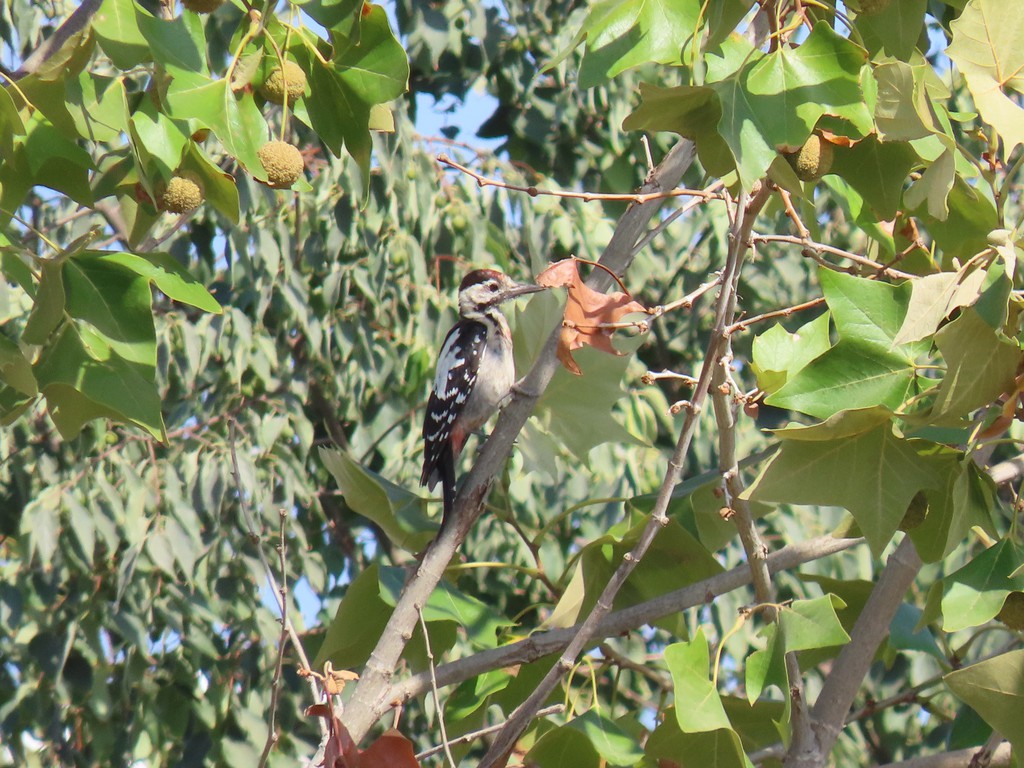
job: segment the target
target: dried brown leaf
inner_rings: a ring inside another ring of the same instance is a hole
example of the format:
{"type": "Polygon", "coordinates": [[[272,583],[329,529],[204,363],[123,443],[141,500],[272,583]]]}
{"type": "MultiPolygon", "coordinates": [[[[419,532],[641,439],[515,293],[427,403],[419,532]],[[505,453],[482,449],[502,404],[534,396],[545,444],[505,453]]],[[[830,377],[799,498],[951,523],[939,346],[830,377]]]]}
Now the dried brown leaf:
{"type": "Polygon", "coordinates": [[[568,295],[557,353],[558,358],[569,371],[576,375],[583,375],[571,353],[584,346],[591,346],[607,353],[617,355],[621,354],[612,344],[611,339],[615,329],[607,326],[620,323],[625,315],[638,312],[647,313],[647,309],[623,292],[602,293],[585,286],[579,275],[576,260],[571,258],[554,263],[535,278],[537,283],[546,287],[567,287],[568,295]]]}

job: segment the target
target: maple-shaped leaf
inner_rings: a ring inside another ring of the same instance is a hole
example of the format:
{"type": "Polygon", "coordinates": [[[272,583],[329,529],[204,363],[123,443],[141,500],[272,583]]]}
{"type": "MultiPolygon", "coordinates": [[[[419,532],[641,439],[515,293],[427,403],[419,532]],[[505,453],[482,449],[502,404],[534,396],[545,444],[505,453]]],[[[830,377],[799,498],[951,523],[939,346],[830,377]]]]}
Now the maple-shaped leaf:
{"type": "Polygon", "coordinates": [[[602,293],[587,287],[579,276],[576,259],[568,258],[553,264],[536,277],[537,284],[547,287],[566,287],[568,295],[557,352],[558,358],[566,369],[578,376],[583,374],[572,355],[572,351],[587,346],[615,355],[622,355],[612,344],[611,337],[624,316],[633,313],[647,313],[647,309],[623,292],[602,293]]]}

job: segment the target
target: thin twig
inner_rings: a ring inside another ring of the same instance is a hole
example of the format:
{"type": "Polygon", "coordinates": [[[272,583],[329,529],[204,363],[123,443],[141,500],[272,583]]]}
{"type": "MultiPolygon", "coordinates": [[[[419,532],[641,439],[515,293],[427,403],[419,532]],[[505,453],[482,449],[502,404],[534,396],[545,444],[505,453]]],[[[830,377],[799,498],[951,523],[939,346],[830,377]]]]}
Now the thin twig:
{"type": "Polygon", "coordinates": [[[495,179],[488,178],[453,160],[444,153],[436,157],[439,163],[459,171],[473,178],[480,187],[494,187],[527,194],[532,197],[549,196],[581,200],[585,202],[603,201],[630,202],[640,204],[655,200],[684,196],[701,198],[703,200],[722,199],[722,194],[687,188],[675,188],[658,192],[646,193],[600,193],[539,189],[533,185],[528,186],[516,185],[495,179]]]}
{"type": "Polygon", "coordinates": [[[437,685],[434,658],[430,645],[428,629],[421,609],[419,615],[420,626],[422,631],[431,679],[431,689],[439,724],[444,752],[452,768],[456,768],[456,763],[451,753],[437,685]]]}
{"type": "MultiPolygon", "coordinates": [[[[498,723],[463,735],[452,740],[448,743],[453,746],[474,741],[479,738],[499,730],[503,727],[503,723],[498,723]]],[[[536,714],[537,719],[562,712],[566,709],[563,704],[555,704],[539,710],[536,714]]],[[[418,761],[438,753],[445,750],[445,745],[440,745],[428,749],[414,755],[418,761]]]]}
{"type": "MultiPolygon", "coordinates": [[[[240,510],[247,528],[249,537],[255,547],[269,584],[277,602],[283,625],[304,669],[312,669],[300,639],[287,614],[287,607],[280,587],[262,546],[260,537],[257,533],[255,519],[249,506],[245,490],[242,486],[236,448],[235,434],[236,426],[233,419],[229,422],[228,439],[232,476],[235,484],[240,510]]],[[[309,677],[309,683],[314,700],[318,702],[320,694],[315,678],[309,677]]],[[[318,718],[323,735],[327,733],[327,724],[322,718],[318,718]]]]}
{"type": "Polygon", "coordinates": [[[815,299],[795,305],[772,311],[736,322],[729,326],[725,331],[729,335],[746,330],[752,325],[778,317],[788,317],[797,312],[812,308],[825,302],[824,296],[815,299]]]}
{"type": "Polygon", "coordinates": [[[760,234],[752,234],[751,239],[754,243],[763,242],[775,242],[799,245],[817,252],[828,253],[883,273],[890,277],[897,279],[913,279],[915,275],[887,267],[883,264],[861,255],[825,244],[814,241],[806,241],[798,237],[790,235],[760,234]]]}

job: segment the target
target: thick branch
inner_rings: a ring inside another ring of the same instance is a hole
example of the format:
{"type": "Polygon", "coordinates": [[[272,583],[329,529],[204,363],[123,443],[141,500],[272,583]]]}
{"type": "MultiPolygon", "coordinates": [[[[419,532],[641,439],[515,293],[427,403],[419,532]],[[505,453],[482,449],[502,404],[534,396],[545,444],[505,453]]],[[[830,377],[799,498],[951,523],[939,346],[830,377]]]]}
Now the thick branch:
{"type": "Polygon", "coordinates": [[[812,743],[799,743],[795,739],[784,764],[787,768],[819,768],[827,764],[829,754],[845,723],[856,695],[873,661],[878,648],[888,633],[891,622],[920,569],[922,563],[910,538],[906,536],[890,557],[852,631],[850,642],[844,646],[833,666],[811,711],[813,735],[812,743]]]}
{"type": "MultiPolygon", "coordinates": [[[[482,447],[474,466],[465,479],[452,514],[456,520],[428,548],[418,569],[408,582],[368,662],[362,678],[346,709],[346,726],[356,743],[361,740],[373,724],[392,705],[388,693],[393,672],[418,620],[418,613],[441,578],[447,564],[470,527],[481,513],[491,484],[506,462],[516,438],[559,365],[555,353],[560,328],[552,332],[531,371],[500,416],[494,431],[482,447]]],[[[631,207],[623,216],[600,262],[621,274],[632,260],[631,250],[652,216],[660,209],[663,200],[659,198],[631,207]]],[[[690,142],[682,141],[673,148],[643,186],[642,195],[675,188],[692,161],[695,150],[690,142]]],[[[594,270],[586,284],[597,290],[607,290],[613,278],[603,270],[594,270]]]]}

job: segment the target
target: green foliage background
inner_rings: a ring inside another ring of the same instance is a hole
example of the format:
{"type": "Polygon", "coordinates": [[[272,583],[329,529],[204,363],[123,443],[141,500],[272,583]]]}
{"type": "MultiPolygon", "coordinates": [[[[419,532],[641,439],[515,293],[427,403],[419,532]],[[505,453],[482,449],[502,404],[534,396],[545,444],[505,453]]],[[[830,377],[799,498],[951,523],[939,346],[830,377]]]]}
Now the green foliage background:
{"type": "MultiPolygon", "coordinates": [[[[1024,593],[1016,479],[997,488],[990,469],[1019,453],[1014,407],[1018,394],[1021,117],[1018,60],[1024,47],[1024,10],[989,0],[897,0],[879,14],[775,3],[777,47],[749,43],[750,2],[538,2],[311,2],[254,7],[229,2],[208,16],[145,0],[39,4],[9,0],[0,16],[5,88],[0,89],[0,523],[0,765],[258,765],[273,726],[272,766],[310,759],[320,739],[317,722],[301,714],[314,698],[287,649],[281,682],[272,683],[282,632],[258,546],[277,570],[280,536],[290,612],[309,657],[360,671],[395,603],[411,556],[430,540],[439,505],[419,494],[419,423],[439,342],[455,317],[454,288],[470,266],[496,266],[522,278],[567,255],[598,259],[628,203],[542,197],[486,186],[438,165],[438,151],[510,184],[625,194],[648,176],[643,134],[656,164],[682,136],[695,142],[698,159],[683,184],[699,190],[721,179],[733,195],[764,182],[788,191],[808,234],[801,238],[777,191],[761,214],[737,291],[744,320],[824,297],[823,303],[733,332],[735,392],[752,402],[734,433],[756,525],[772,550],[841,528],[869,544],[775,576],[780,621],[735,620],[755,599],[745,587],[600,644],[563,684],[568,712],[538,721],[522,744],[536,765],[629,765],[715,754],[714,766],[783,758],[792,704],[783,653],[797,651],[811,700],[856,622],[910,507],[927,513],[910,535],[925,565],[895,616],[831,759],[864,766],[983,744],[994,728],[1022,750],[1021,725],[999,713],[1021,709],[1021,634],[995,620],[1010,596],[1024,593]],[[477,135],[420,136],[418,111],[476,100],[483,91],[498,104],[477,135]],[[307,170],[291,192],[269,190],[256,151],[272,136],[303,148],[307,170]],[[779,152],[797,149],[814,129],[837,139],[832,174],[802,184],[779,152]],[[308,75],[307,93],[287,115],[258,94],[279,56],[295,59],[308,75]],[[193,215],[174,217],[151,204],[172,174],[187,171],[202,181],[207,201],[193,215]],[[41,61],[32,59],[75,10],[89,21],[41,61]],[[250,537],[242,504],[256,515],[259,537],[250,537]],[[274,724],[267,719],[273,686],[281,688],[274,724]]],[[[620,334],[624,357],[581,352],[582,380],[561,371],[546,391],[455,565],[425,611],[433,656],[456,659],[583,617],[645,521],[681,424],[688,384],[646,372],[697,373],[712,324],[712,296],[653,321],[648,334],[620,334]]],[[[709,406],[668,513],[671,521],[618,598],[617,609],[696,582],[747,561],[733,524],[722,519],[719,428],[709,406]]],[[[731,236],[727,208],[713,200],[668,223],[639,253],[624,282],[645,306],[668,305],[721,271],[731,236]]],[[[504,718],[552,663],[550,657],[480,675],[442,692],[449,737],[504,718]]],[[[560,315],[559,297],[545,294],[513,310],[520,373],[526,372],[560,315]]],[[[398,727],[420,749],[441,741],[432,699],[410,701],[398,727]]],[[[397,676],[423,671],[427,653],[417,633],[397,676]]],[[[457,753],[473,764],[484,752],[474,744],[457,753]]]]}

